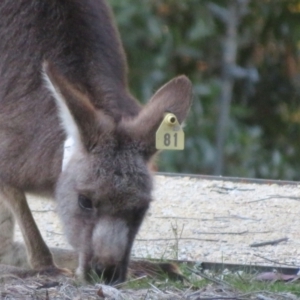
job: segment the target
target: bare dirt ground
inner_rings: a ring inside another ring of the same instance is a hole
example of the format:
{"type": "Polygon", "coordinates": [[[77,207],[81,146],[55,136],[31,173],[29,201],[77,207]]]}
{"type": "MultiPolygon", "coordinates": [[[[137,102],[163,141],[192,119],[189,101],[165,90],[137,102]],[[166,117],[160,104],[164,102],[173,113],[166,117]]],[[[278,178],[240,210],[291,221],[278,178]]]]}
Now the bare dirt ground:
{"type": "MultiPolygon", "coordinates": [[[[167,258],[200,261],[227,262],[243,264],[274,264],[274,263],[300,266],[300,187],[296,183],[283,185],[279,183],[253,183],[185,177],[174,177],[158,175],[155,179],[155,190],[153,194],[154,201],[138,235],[132,253],[133,257],[146,258],[167,258]],[[251,247],[250,244],[276,240],[287,237],[287,240],[276,245],[269,245],[262,247],[251,247]]],[[[30,204],[39,227],[46,241],[49,246],[69,247],[64,238],[60,223],[56,215],[54,203],[30,197],[30,204]]],[[[21,239],[20,233],[17,229],[16,235],[17,239],[21,239]]]]}

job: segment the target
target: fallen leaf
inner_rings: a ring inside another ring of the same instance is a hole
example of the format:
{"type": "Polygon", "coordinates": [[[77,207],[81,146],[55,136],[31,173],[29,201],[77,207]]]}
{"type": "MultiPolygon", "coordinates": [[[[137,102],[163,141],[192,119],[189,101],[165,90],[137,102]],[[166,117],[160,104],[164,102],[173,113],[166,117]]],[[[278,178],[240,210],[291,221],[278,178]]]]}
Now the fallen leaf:
{"type": "Polygon", "coordinates": [[[291,281],[297,279],[299,279],[299,276],[297,275],[290,275],[278,273],[272,272],[265,272],[257,275],[255,279],[259,281],[286,281],[284,282],[291,281]]]}

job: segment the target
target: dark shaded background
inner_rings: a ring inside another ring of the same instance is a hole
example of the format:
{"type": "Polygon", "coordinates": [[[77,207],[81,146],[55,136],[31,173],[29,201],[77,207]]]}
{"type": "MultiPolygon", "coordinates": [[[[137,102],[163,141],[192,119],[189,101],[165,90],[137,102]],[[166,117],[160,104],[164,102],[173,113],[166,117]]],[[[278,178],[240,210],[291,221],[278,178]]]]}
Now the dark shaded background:
{"type": "Polygon", "coordinates": [[[186,136],[186,149],[181,152],[164,151],[159,160],[159,170],[163,171],[248,177],[299,180],[300,174],[300,0],[294,0],[187,0],[183,1],[179,0],[108,0],[115,14],[128,59],[131,91],[140,101],[146,102],[157,88],[173,77],[183,73],[189,76],[194,86],[194,104],[185,128],[186,136]]]}

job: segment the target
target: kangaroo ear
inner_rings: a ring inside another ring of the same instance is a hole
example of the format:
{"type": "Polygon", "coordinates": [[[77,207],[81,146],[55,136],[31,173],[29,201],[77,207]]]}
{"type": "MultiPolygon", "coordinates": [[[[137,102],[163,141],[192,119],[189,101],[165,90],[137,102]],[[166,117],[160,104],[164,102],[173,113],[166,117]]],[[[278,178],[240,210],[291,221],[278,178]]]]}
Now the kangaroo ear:
{"type": "Polygon", "coordinates": [[[95,108],[86,95],[77,90],[50,62],[44,62],[43,66],[44,78],[48,88],[52,94],[57,104],[60,119],[65,130],[67,137],[72,139],[76,146],[80,146],[82,145],[88,150],[92,148],[96,143],[101,132],[110,130],[113,126],[110,118],[101,111],[95,109],[95,108]]]}
{"type": "Polygon", "coordinates": [[[123,124],[125,130],[132,138],[134,140],[138,142],[140,150],[146,159],[149,160],[154,153],[157,151],[155,147],[155,134],[163,119],[165,113],[169,112],[175,114],[179,122],[182,123],[186,117],[190,108],[192,100],[192,85],[189,79],[185,76],[180,76],[170,81],[158,90],[150,100],[148,104],[144,107],[136,118],[128,120],[124,120],[122,126],[123,124]]]}

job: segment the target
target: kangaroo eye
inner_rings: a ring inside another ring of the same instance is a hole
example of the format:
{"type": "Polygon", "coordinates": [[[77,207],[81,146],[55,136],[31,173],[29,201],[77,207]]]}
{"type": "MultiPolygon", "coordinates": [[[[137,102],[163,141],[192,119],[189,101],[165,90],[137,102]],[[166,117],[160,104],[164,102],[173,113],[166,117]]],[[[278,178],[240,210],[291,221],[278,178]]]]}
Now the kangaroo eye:
{"type": "Polygon", "coordinates": [[[85,210],[91,210],[93,209],[93,205],[91,200],[85,196],[81,195],[79,195],[78,198],[78,203],[81,208],[85,210]]]}

